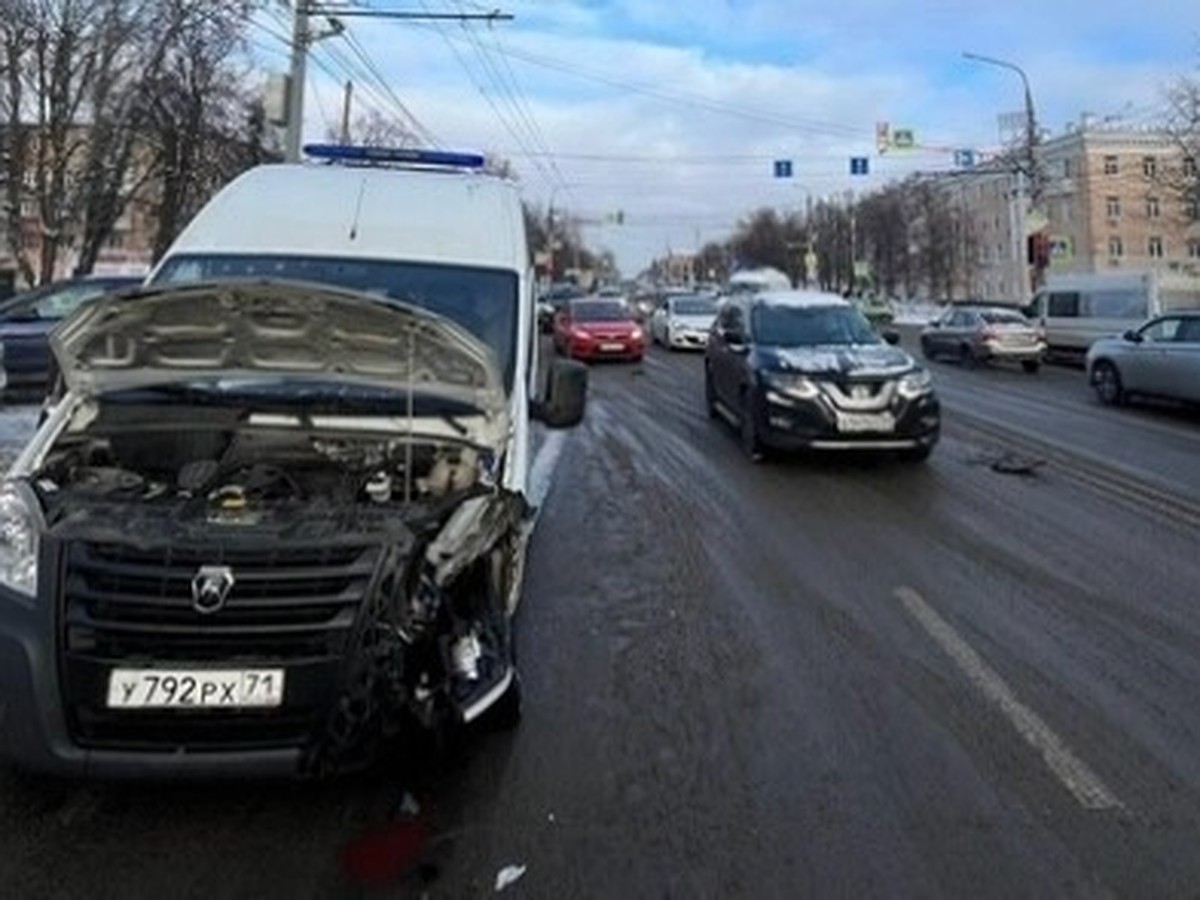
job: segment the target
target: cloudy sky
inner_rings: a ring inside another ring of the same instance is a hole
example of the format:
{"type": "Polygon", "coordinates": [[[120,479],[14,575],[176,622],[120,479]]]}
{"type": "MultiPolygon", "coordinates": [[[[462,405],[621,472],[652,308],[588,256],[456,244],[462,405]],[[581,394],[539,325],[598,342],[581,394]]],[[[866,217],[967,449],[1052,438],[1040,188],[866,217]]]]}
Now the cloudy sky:
{"type": "MultiPolygon", "coordinates": [[[[613,249],[625,274],[634,274],[656,256],[727,236],[740,217],[762,205],[801,208],[807,198],[868,190],[909,171],[950,168],[953,148],[995,149],[1001,140],[997,116],[1022,107],[1021,81],[1013,72],[964,60],[965,50],[1018,63],[1029,75],[1041,126],[1055,134],[1085,112],[1147,125],[1160,113],[1163,88],[1180,75],[1200,75],[1200,3],[1193,0],[820,0],[512,0],[483,3],[455,0],[330,0],[331,5],[445,13],[500,9],[516,19],[495,25],[388,21],[346,17],[350,35],[319,42],[310,71],[306,132],[317,139],[340,114],[340,82],[355,74],[357,109],[373,106],[392,120],[412,116],[437,146],[493,152],[513,161],[528,199],[544,207],[549,202],[583,219],[589,244],[613,249]],[[874,147],[877,121],[914,130],[922,151],[879,155],[874,147]],[[851,156],[870,156],[869,176],[849,175],[851,156]],[[772,161],[793,160],[793,179],[773,178],[772,161]],[[620,210],[624,225],[609,221],[620,210]]],[[[282,68],[286,12],[278,11],[256,30],[256,46],[266,67],[282,68]]]]}

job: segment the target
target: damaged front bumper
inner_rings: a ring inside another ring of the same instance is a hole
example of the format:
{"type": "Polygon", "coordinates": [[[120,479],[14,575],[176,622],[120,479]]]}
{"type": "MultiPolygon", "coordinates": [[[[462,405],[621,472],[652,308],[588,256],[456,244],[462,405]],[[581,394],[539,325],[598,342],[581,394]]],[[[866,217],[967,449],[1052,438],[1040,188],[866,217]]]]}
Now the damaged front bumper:
{"type": "Polygon", "coordinates": [[[360,546],[348,537],[322,547],[275,546],[263,557],[244,534],[227,545],[152,547],[116,544],[110,535],[58,535],[42,541],[39,596],[32,601],[0,587],[0,754],[25,769],[66,776],[147,779],[292,777],[330,774],[371,762],[386,739],[403,738],[405,728],[473,722],[513,690],[512,642],[499,573],[506,554],[524,552],[519,536],[525,511],[521,498],[493,491],[463,501],[427,536],[414,529],[412,541],[360,546]],[[278,668],[286,677],[282,704],[269,710],[127,710],[106,708],[107,685],[113,669],[132,666],[148,669],[278,668]],[[198,559],[226,560],[246,590],[240,610],[236,592],[225,611],[203,616],[181,608],[142,618],[116,601],[139,577],[164,585],[189,577],[198,559]],[[121,591],[98,597],[115,578],[126,578],[121,591]],[[269,555],[292,563],[272,570],[263,563],[269,555]],[[322,608],[327,596],[339,601],[322,608]]]}

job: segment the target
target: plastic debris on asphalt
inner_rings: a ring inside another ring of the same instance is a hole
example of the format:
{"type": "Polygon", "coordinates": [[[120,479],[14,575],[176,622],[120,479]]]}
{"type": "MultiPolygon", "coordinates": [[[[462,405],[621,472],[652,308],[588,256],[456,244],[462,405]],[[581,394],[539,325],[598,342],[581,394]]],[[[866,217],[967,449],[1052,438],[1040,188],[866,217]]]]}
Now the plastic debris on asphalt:
{"type": "Polygon", "coordinates": [[[1029,475],[1035,475],[1037,470],[1045,465],[1045,460],[1027,457],[1012,453],[1006,453],[991,462],[992,471],[1002,474],[1029,475]]]}
{"type": "Polygon", "coordinates": [[[513,865],[502,868],[497,874],[495,882],[495,890],[498,894],[516,882],[523,877],[527,870],[526,865],[513,865]]]}

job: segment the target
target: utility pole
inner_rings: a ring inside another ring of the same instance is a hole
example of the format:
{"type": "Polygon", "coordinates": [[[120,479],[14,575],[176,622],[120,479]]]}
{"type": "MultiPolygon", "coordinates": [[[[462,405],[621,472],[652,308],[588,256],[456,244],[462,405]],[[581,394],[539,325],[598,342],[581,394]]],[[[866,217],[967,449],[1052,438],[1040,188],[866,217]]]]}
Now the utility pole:
{"type": "Polygon", "coordinates": [[[352,107],[353,86],[353,82],[348,80],[345,84],[341,125],[340,138],[341,144],[350,144],[351,105],[352,107]]]}
{"type": "Polygon", "coordinates": [[[1045,251],[1047,240],[1046,229],[1048,225],[1047,218],[1042,209],[1044,182],[1037,150],[1040,139],[1032,93],[1028,77],[1021,67],[1008,61],[964,51],[964,58],[1010,70],[1018,74],[1022,81],[1024,91],[1025,123],[1025,135],[1023,151],[1025,181],[1028,186],[1029,208],[1024,217],[1027,224],[1026,247],[1034,250],[1033,259],[1029,260],[1031,288],[1035,292],[1043,285],[1048,262],[1045,251]]]}
{"type": "Polygon", "coordinates": [[[284,146],[286,162],[299,162],[301,153],[308,48],[321,39],[342,34],[346,29],[340,19],[346,17],[363,17],[412,21],[485,21],[491,23],[514,20],[514,16],[496,11],[481,13],[433,13],[367,9],[325,4],[311,0],[293,0],[294,11],[287,104],[287,120],[284,146]],[[310,19],[315,16],[325,16],[329,24],[329,30],[313,34],[310,19]]]}
{"type": "Polygon", "coordinates": [[[310,43],[309,20],[309,9],[307,0],[296,0],[294,14],[287,102],[286,131],[284,151],[286,162],[299,162],[302,137],[304,94],[305,90],[308,48],[310,43]]]}

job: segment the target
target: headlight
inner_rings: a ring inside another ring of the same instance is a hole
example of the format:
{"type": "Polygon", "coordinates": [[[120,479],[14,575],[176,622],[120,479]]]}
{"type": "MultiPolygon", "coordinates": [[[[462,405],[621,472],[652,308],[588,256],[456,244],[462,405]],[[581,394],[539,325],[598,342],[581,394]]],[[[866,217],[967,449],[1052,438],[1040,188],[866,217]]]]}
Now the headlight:
{"type": "Polygon", "coordinates": [[[763,373],[763,380],[768,386],[785,395],[797,399],[810,400],[818,397],[820,393],[819,388],[816,383],[806,376],[794,373],[774,372],[763,373]]]}
{"type": "Polygon", "coordinates": [[[932,376],[926,369],[918,369],[907,374],[900,379],[897,389],[900,396],[906,399],[915,399],[932,391],[932,376]]]}
{"type": "Polygon", "coordinates": [[[34,516],[19,492],[9,483],[0,488],[0,583],[22,594],[33,597],[37,594],[38,531],[34,516]]]}
{"type": "Polygon", "coordinates": [[[644,334],[643,330],[639,327],[635,327],[631,333],[631,339],[634,341],[639,341],[644,338],[644,334]]]}

